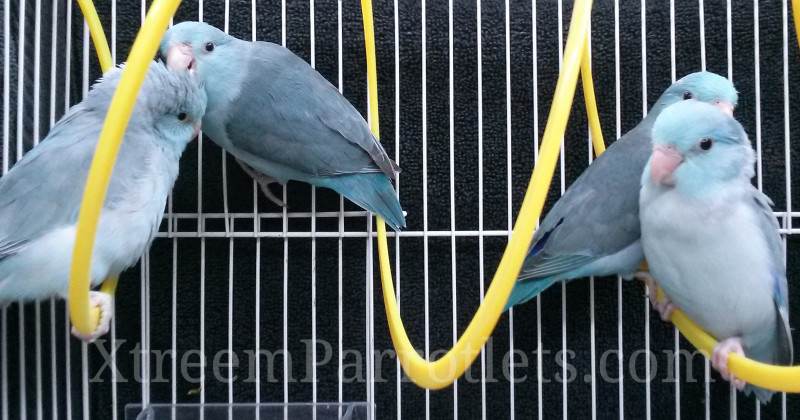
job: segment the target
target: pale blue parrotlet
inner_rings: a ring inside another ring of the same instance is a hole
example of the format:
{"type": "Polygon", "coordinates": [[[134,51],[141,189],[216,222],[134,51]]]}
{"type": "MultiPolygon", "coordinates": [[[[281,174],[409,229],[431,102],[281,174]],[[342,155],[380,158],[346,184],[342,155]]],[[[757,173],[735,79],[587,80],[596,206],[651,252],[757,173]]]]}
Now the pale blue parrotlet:
{"type": "Polygon", "coordinates": [[[643,248],[652,278],[665,292],[669,300],[657,302],[656,307],[665,320],[676,306],[704,329],[720,340],[712,355],[712,363],[725,379],[732,379],[739,390],[754,391],[760,401],[767,402],[773,392],[744,384],[731,376],[727,365],[728,353],[735,352],[768,364],[789,365],[792,361],[792,343],[788,317],[788,291],[783,248],[771,200],[750,183],[754,173],[755,154],[742,126],[731,116],[708,104],[696,101],[686,101],[666,108],[654,123],[652,155],[641,177],[640,214],[643,248]]]}
{"type": "MultiPolygon", "coordinates": [[[[120,79],[121,69],[113,69],[94,85],[82,102],[74,106],[56,123],[43,141],[24,156],[0,181],[0,306],[14,301],[40,300],[55,295],[66,296],[79,208],[93,155],[112,97],[120,79]]],[[[116,276],[135,263],[146,252],[162,221],[167,197],[178,175],[180,157],[186,146],[197,134],[206,105],[206,95],[201,85],[187,72],[172,72],[162,63],[155,62],[150,65],[122,142],[99,220],[91,268],[91,284],[95,286],[108,277],[116,276]]],[[[86,337],[72,330],[80,338],[90,342],[107,332],[112,314],[112,297],[99,291],[91,293],[90,302],[101,309],[100,326],[86,337]]]]}

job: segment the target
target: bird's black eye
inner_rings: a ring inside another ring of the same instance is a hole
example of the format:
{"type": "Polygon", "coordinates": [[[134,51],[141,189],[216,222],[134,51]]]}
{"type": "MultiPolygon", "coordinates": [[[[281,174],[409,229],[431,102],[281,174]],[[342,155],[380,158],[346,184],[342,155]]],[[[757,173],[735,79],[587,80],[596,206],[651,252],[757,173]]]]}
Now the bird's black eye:
{"type": "Polygon", "coordinates": [[[205,49],[207,52],[211,52],[213,51],[215,47],[214,43],[210,42],[209,42],[205,44],[205,49]]]}
{"type": "Polygon", "coordinates": [[[182,122],[186,121],[188,116],[187,115],[185,112],[180,112],[177,116],[178,120],[182,122]]]}
{"type": "Polygon", "coordinates": [[[692,99],[693,97],[692,93],[688,91],[687,91],[683,93],[683,99],[685,100],[692,99]]]}
{"type": "Polygon", "coordinates": [[[699,141],[699,146],[702,150],[706,151],[712,148],[713,144],[713,140],[709,138],[704,138],[699,141]]]}

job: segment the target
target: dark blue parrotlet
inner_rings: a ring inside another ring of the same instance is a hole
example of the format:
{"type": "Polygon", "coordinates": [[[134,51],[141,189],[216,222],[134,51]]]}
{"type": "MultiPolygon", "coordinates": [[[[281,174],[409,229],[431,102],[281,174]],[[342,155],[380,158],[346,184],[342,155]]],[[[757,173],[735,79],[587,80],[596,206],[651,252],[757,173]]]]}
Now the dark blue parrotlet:
{"type": "Polygon", "coordinates": [[[506,307],[528,301],[556,282],[590,276],[621,275],[626,278],[632,278],[644,257],[640,240],[639,201],[640,178],[651,150],[651,129],[658,115],[669,105],[691,99],[713,104],[732,114],[738,98],[734,85],[725,78],[711,72],[696,72],[688,75],[672,84],[660,97],[645,118],[636,126],[608,147],[607,151],[598,157],[566,191],[544,218],[534,236],[532,244],[506,307]]]}

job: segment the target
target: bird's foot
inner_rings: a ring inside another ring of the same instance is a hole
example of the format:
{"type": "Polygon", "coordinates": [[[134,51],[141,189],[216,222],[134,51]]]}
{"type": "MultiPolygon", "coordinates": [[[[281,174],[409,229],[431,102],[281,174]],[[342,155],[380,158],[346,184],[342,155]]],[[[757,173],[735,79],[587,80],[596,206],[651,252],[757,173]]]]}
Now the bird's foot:
{"type": "Polygon", "coordinates": [[[80,332],[73,326],[71,331],[74,336],[88,343],[94,342],[98,338],[108,333],[110,326],[110,322],[113,316],[113,297],[107,293],[94,291],[90,291],[89,301],[91,306],[98,308],[100,312],[100,316],[98,321],[98,325],[94,331],[88,334],[84,334],[80,332]]]}
{"type": "Polygon", "coordinates": [[[718,343],[713,350],[711,359],[712,365],[720,374],[724,379],[729,381],[739,390],[743,390],[746,383],[743,380],[737,379],[730,373],[728,366],[728,357],[731,352],[744,356],[744,351],[739,337],[731,337],[718,343]]]}
{"type": "Polygon", "coordinates": [[[262,180],[255,178],[263,194],[271,201],[275,204],[280,207],[284,207],[286,206],[285,202],[277,197],[268,186],[273,183],[283,185],[278,182],[270,178],[265,176],[266,180],[262,180]]]}
{"type": "Polygon", "coordinates": [[[644,283],[646,287],[648,294],[649,299],[654,308],[657,304],[657,297],[656,295],[657,285],[654,278],[648,272],[644,271],[640,271],[633,276],[644,283]]]}
{"type": "Polygon", "coordinates": [[[674,313],[675,308],[674,304],[667,298],[657,303],[654,307],[659,314],[662,321],[669,322],[671,318],[673,311],[674,313]]]}
{"type": "Polygon", "coordinates": [[[671,301],[665,294],[661,300],[658,299],[658,286],[654,278],[647,272],[642,271],[635,274],[635,278],[636,278],[644,282],[647,288],[648,293],[648,297],[653,307],[659,314],[662,321],[668,322],[670,319],[672,314],[675,309],[675,305],[671,301]]]}
{"type": "Polygon", "coordinates": [[[245,172],[257,182],[263,194],[271,201],[280,207],[284,207],[286,206],[285,202],[278,198],[269,187],[270,184],[276,183],[280,184],[278,181],[271,177],[259,172],[242,161],[237,159],[237,161],[245,172]]]}

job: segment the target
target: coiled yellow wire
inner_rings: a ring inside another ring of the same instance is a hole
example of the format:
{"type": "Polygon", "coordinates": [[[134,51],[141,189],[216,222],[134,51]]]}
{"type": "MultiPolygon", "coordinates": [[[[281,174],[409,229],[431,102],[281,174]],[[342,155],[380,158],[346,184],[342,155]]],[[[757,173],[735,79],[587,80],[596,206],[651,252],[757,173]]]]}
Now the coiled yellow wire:
{"type": "Polygon", "coordinates": [[[93,3],[91,0],[76,0],[86,21],[102,72],[104,73],[109,70],[114,65],[111,54],[103,28],[93,3]]]}
{"type": "MultiPolygon", "coordinates": [[[[535,167],[510,240],[482,304],[463,334],[452,348],[441,359],[431,362],[421,357],[413,347],[402,324],[392,281],[385,227],[380,218],[378,225],[378,243],[384,303],[392,339],[399,359],[407,375],[419,386],[431,389],[439,389],[449,385],[462,374],[478,355],[491,334],[503,310],[530,245],[537,220],[541,212],[553,174],[572,103],[586,43],[591,13],[592,0],[576,0],[574,6],[564,54],[562,70],[559,76],[550,113],[543,137],[539,160],[535,167]]],[[[367,60],[371,119],[374,133],[377,137],[377,83],[374,53],[374,39],[372,29],[371,0],[362,0],[367,60]]],[[[599,133],[599,124],[593,125],[599,133]]]]}
{"type": "MultiPolygon", "coordinates": [[[[98,323],[98,311],[90,310],[89,297],[91,259],[98,221],[120,145],[136,100],[137,94],[149,66],[155,55],[162,37],[171,18],[180,4],[180,0],[154,0],[133,45],[119,83],[111,102],[98,142],[87,179],[79,214],[68,290],[70,318],[75,328],[83,334],[89,334],[94,331],[98,323]]],[[[98,18],[95,25],[90,25],[90,29],[103,33],[98,18]]],[[[92,33],[92,40],[105,39],[104,35],[92,33]]],[[[84,0],[89,9],[94,10],[91,0],[84,0]]],[[[112,287],[117,284],[114,278],[106,287],[112,287]]],[[[99,53],[102,49],[96,43],[96,48],[99,53]]]]}
{"type": "MultiPolygon", "coordinates": [[[[96,10],[91,0],[77,0],[82,13],[86,21],[102,72],[104,73],[111,69],[114,64],[112,60],[111,54],[107,40],[96,10]]],[[[112,277],[105,280],[100,290],[110,295],[114,295],[118,282],[118,277],[112,277]]],[[[100,316],[98,308],[90,307],[88,315],[95,325],[100,316]]],[[[87,291],[87,303],[88,301],[88,289],[87,291]]]]}
{"type": "MultiPolygon", "coordinates": [[[[378,245],[384,302],[391,336],[401,363],[407,375],[419,386],[431,389],[446,387],[459,377],[478,355],[502,313],[530,244],[554,171],[561,139],[565,131],[580,68],[595,153],[602,154],[604,147],[596,106],[587,43],[592,0],[575,0],[561,73],[558,80],[542,143],[539,162],[535,167],[511,238],[482,305],[454,347],[443,357],[433,362],[427,361],[416,352],[405,331],[394,292],[385,225],[378,216],[378,245]]],[[[89,334],[97,323],[97,316],[90,313],[88,304],[89,268],[97,222],[121,140],[146,70],[155,53],[168,22],[181,0],[155,0],[134,44],[121,80],[111,104],[91,167],[81,207],[69,289],[71,320],[79,331],[89,334]]],[[[757,386],[785,392],[800,392],[800,367],[785,367],[768,365],[733,354],[729,358],[730,371],[737,377],[757,386]]],[[[379,138],[377,82],[372,9],[371,0],[362,0],[370,104],[371,130],[379,138]]],[[[691,343],[708,356],[717,342],[677,309],[671,319],[691,343]]],[[[797,13],[799,0],[792,0],[795,25],[799,25],[797,13]]],[[[97,19],[97,25],[90,25],[91,30],[103,32],[97,19]]],[[[106,39],[92,34],[94,42],[106,39]]]]}

